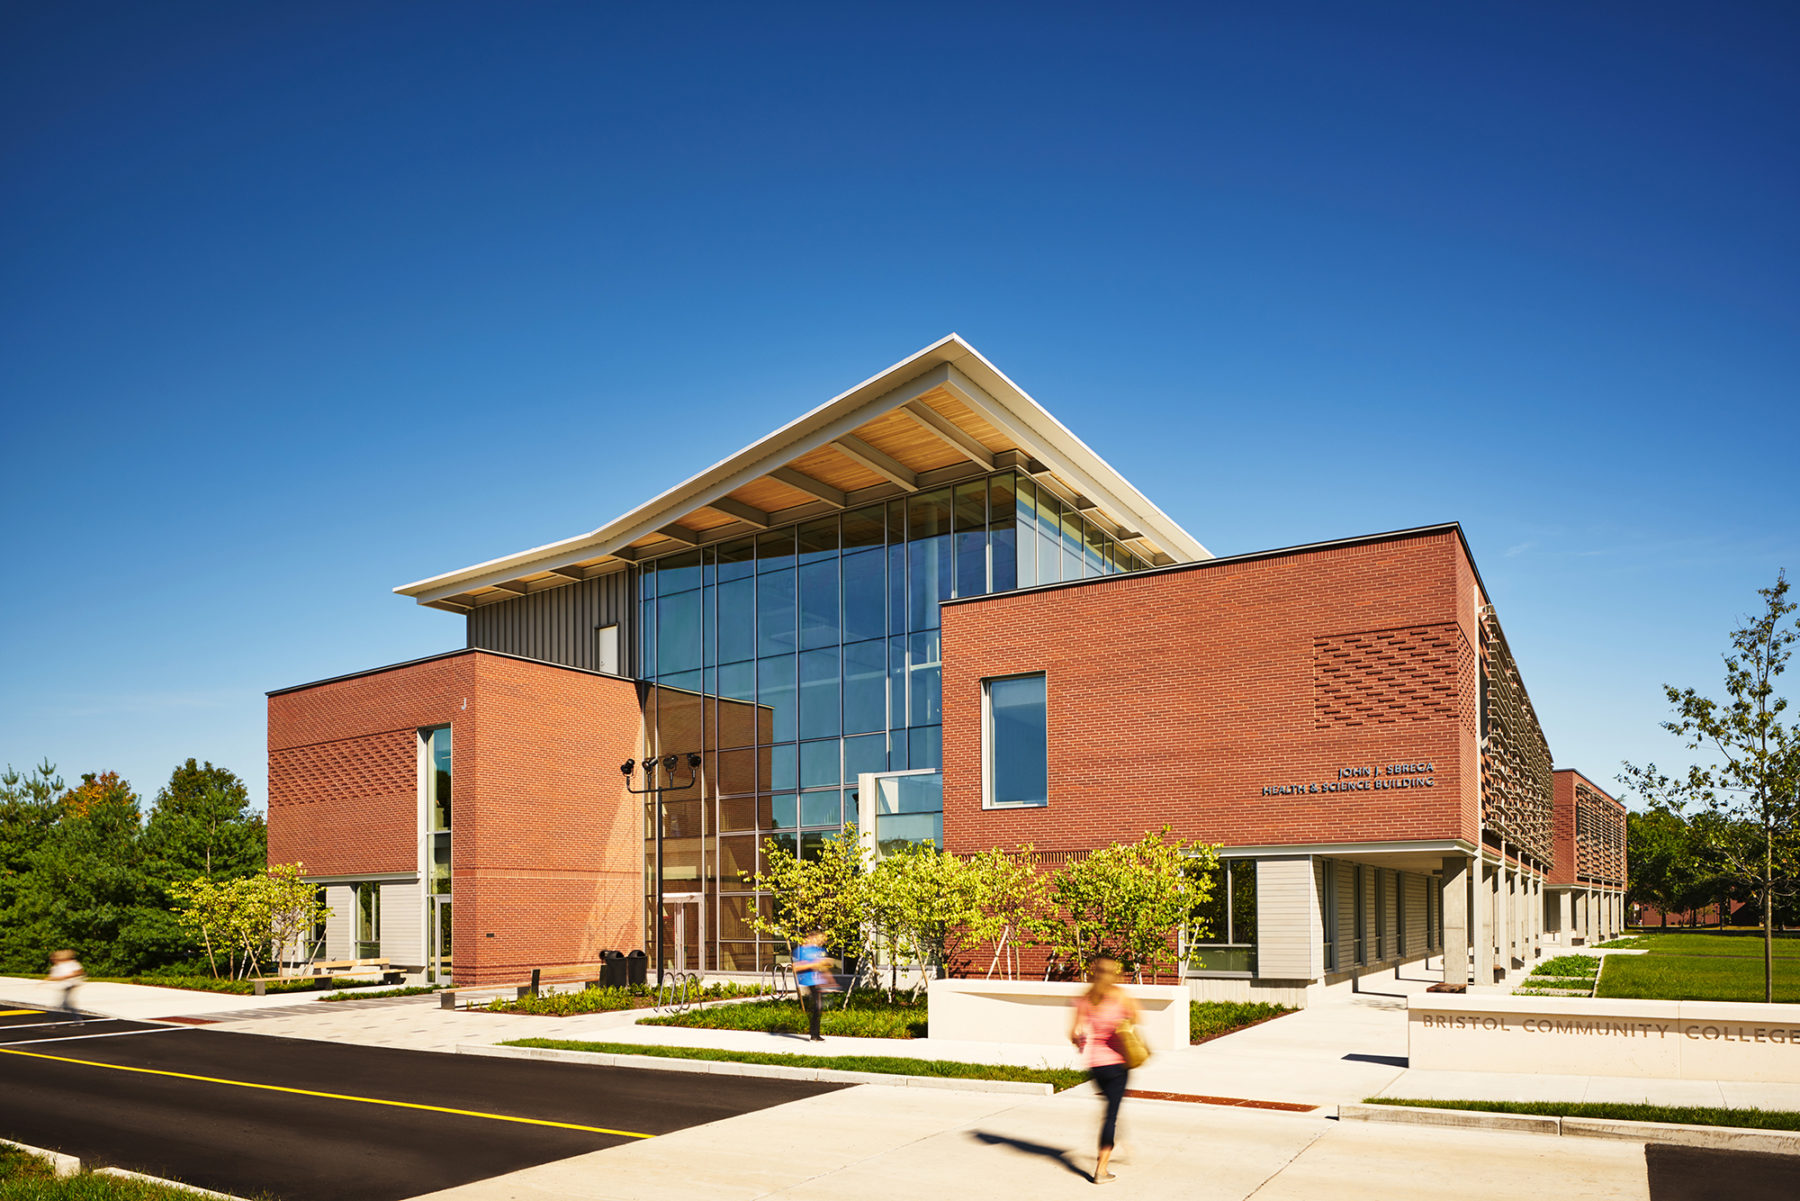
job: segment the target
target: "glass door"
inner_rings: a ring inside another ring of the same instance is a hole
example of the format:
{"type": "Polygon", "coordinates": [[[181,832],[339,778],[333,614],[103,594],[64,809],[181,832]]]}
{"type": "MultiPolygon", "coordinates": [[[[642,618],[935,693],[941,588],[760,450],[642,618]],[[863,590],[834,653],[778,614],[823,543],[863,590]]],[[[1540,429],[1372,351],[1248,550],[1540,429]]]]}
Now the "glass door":
{"type": "Polygon", "coordinates": [[[697,894],[665,894],[662,914],[664,967],[671,971],[705,972],[702,948],[701,897],[697,894]]]}
{"type": "Polygon", "coordinates": [[[452,983],[452,904],[449,896],[429,897],[428,917],[427,977],[430,982],[445,985],[452,983]]]}

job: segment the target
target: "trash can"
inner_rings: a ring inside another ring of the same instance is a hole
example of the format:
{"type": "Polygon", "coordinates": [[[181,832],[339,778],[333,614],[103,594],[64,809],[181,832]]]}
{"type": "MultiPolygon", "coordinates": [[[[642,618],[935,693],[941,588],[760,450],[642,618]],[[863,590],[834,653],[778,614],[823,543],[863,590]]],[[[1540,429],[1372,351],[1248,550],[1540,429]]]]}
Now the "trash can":
{"type": "Polygon", "coordinates": [[[629,983],[629,970],[625,956],[618,950],[602,950],[600,954],[601,961],[600,986],[608,988],[623,988],[629,983]]]}
{"type": "Polygon", "coordinates": [[[641,985],[647,983],[647,955],[642,949],[634,949],[625,956],[625,961],[627,965],[628,983],[641,985]]]}

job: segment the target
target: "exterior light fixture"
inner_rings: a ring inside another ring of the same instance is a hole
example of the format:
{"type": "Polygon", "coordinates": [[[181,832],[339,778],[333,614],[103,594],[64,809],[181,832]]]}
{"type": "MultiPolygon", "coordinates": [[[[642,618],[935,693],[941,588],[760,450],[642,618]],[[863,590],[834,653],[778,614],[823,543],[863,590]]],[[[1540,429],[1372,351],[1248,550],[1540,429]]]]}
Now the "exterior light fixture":
{"type": "Polygon", "coordinates": [[[653,949],[659,986],[665,977],[662,905],[664,876],[663,819],[663,794],[669,791],[681,791],[694,786],[703,757],[698,752],[689,752],[684,755],[671,753],[661,758],[646,754],[642,761],[628,760],[620,767],[629,793],[654,797],[654,866],[655,882],[654,895],[656,906],[653,929],[653,949]],[[685,757],[690,779],[683,781],[676,780],[676,772],[685,757]],[[633,785],[631,779],[633,771],[641,766],[645,784],[641,788],[633,785]],[[660,765],[664,769],[667,783],[657,783],[657,770],[660,765]]]}

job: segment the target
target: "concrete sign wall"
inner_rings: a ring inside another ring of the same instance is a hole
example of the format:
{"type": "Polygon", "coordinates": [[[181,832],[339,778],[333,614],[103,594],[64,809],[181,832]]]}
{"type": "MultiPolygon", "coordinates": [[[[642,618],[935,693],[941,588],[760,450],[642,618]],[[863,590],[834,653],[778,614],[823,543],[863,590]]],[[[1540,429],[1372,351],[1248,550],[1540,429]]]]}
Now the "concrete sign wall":
{"type": "MultiPolygon", "coordinates": [[[[1044,1045],[1068,1049],[1073,999],[1087,989],[1086,984],[1047,982],[968,979],[933,980],[929,986],[929,1018],[931,1038],[938,1039],[1044,1045]]],[[[1143,1018],[1137,1029],[1153,1052],[1167,1052],[1189,1045],[1189,990],[1184,986],[1123,985],[1124,989],[1137,1001],[1143,1018]]]]}
{"type": "Polygon", "coordinates": [[[1800,1083],[1800,1005],[1678,1001],[1545,998],[1474,994],[1413,997],[1408,1001],[1409,1058],[1411,1068],[1543,1074],[1711,1079],[1800,1083]]]}

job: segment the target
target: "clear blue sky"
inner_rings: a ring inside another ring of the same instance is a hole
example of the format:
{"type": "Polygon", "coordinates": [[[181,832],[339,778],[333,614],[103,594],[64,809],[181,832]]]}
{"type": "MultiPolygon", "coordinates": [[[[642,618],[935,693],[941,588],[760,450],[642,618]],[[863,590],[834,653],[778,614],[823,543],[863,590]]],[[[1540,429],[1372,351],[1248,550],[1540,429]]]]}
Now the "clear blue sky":
{"type": "Polygon", "coordinates": [[[950,330],[963,334],[1220,555],[1453,519],[1463,522],[1559,761],[1611,782],[1621,758],[1681,760],[1659,730],[1662,681],[1717,687],[1724,634],[1783,566],[1800,570],[1796,381],[1800,379],[1800,11],[1790,4],[650,6],[575,4],[257,5],[12,5],[0,27],[0,429],[0,761],[122,771],[146,796],[188,755],[229,765],[264,796],[264,690],[462,645],[462,621],[391,595],[391,586],[592,528],[950,330]]]}

